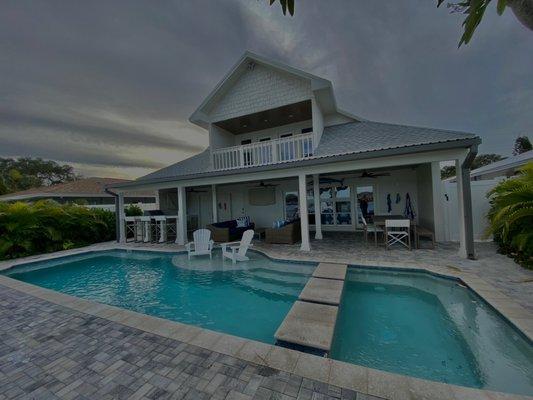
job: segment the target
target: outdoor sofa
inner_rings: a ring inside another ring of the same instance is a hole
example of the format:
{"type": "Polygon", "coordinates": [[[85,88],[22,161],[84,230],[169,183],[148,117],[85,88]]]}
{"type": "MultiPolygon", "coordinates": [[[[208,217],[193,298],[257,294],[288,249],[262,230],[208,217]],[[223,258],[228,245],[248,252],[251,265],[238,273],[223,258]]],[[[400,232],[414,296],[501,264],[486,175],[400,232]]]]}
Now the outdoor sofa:
{"type": "Polygon", "coordinates": [[[212,234],[212,240],[215,242],[230,242],[236,240],[240,240],[244,232],[249,229],[254,229],[255,226],[253,222],[249,223],[249,225],[244,227],[237,227],[237,220],[230,220],[228,221],[221,222],[210,224],[205,227],[210,230],[212,234]]]}
{"type": "Polygon", "coordinates": [[[290,222],[279,228],[267,228],[265,231],[265,242],[275,244],[293,244],[301,241],[301,234],[300,221],[301,220],[297,219],[290,222]]]}

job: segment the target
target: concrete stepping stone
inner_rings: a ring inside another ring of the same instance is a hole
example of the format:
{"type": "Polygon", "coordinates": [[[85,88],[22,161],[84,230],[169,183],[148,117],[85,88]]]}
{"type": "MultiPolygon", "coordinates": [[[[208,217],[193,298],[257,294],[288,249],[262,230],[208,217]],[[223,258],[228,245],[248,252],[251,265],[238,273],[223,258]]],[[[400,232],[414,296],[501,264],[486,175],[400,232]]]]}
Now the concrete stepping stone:
{"type": "Polygon", "coordinates": [[[331,348],[338,311],[338,307],[329,305],[320,304],[296,301],[275,334],[276,339],[283,342],[295,344],[329,352],[331,348]]]}
{"type": "Polygon", "coordinates": [[[320,263],[316,268],[312,275],[313,277],[318,278],[340,280],[344,281],[347,271],[347,264],[324,263],[320,263]]]}
{"type": "Polygon", "coordinates": [[[310,278],[299,296],[299,300],[317,303],[333,305],[339,305],[341,300],[344,285],[344,281],[340,280],[325,279],[319,278],[310,278]]]}

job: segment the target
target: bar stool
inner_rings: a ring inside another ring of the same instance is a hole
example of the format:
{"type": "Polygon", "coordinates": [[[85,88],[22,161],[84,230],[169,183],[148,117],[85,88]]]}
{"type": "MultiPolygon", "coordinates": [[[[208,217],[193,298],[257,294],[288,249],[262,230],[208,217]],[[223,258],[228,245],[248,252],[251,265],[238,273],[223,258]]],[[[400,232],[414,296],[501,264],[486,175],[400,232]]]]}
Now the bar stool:
{"type": "Polygon", "coordinates": [[[141,223],[142,241],[145,243],[151,242],[152,235],[152,231],[151,216],[140,216],[139,219],[141,223]]]}
{"type": "Polygon", "coordinates": [[[136,217],[132,216],[127,216],[124,218],[125,230],[125,237],[126,243],[128,240],[128,236],[131,234],[133,242],[134,241],[136,241],[137,234],[137,230],[136,217]]]}

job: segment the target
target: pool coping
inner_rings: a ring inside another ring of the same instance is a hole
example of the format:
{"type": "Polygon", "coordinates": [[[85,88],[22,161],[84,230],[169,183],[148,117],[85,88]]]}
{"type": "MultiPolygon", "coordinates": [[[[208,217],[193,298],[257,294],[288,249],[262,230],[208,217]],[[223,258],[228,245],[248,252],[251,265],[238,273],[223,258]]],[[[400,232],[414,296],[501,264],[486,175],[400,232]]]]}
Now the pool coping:
{"type": "MultiPolygon", "coordinates": [[[[134,328],[164,337],[176,340],[258,364],[329,384],[388,399],[501,399],[533,399],[533,396],[528,396],[483,390],[416,378],[365,367],[243,338],[153,316],[76,297],[0,275],[0,284],[23,293],[90,315],[102,318],[134,328]]],[[[533,334],[533,317],[522,307],[488,283],[474,274],[438,266],[421,266],[411,262],[399,266],[392,263],[374,261],[364,265],[347,263],[351,266],[370,268],[425,272],[437,276],[457,280],[469,288],[513,325],[528,339],[532,342],[533,334]]],[[[77,249],[28,257],[0,263],[0,271],[12,268],[19,265],[52,260],[72,255],[77,255],[108,250],[122,250],[173,253],[183,253],[181,249],[160,249],[148,247],[134,247],[113,243],[105,243],[77,249]]],[[[262,254],[274,261],[285,262],[293,260],[273,257],[263,250],[253,250],[262,254]]],[[[297,260],[298,263],[319,262],[311,260],[297,260]]]]}

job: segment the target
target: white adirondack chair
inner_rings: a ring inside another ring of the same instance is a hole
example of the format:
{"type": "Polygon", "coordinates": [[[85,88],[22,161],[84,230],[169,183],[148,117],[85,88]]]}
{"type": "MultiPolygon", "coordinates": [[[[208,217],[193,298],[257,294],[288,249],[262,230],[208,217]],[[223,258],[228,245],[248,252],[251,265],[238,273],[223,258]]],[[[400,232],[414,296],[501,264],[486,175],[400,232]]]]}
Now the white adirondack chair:
{"type": "Polygon", "coordinates": [[[188,254],[188,258],[191,259],[191,256],[208,255],[212,258],[212,251],[214,243],[211,239],[211,231],[207,229],[200,229],[193,232],[193,242],[186,243],[186,247],[188,254]]]}
{"type": "Polygon", "coordinates": [[[248,248],[252,246],[251,242],[254,236],[254,230],[249,229],[244,232],[240,242],[230,242],[221,244],[223,257],[231,259],[234,264],[238,261],[246,261],[250,259],[246,255],[248,248]]]}

